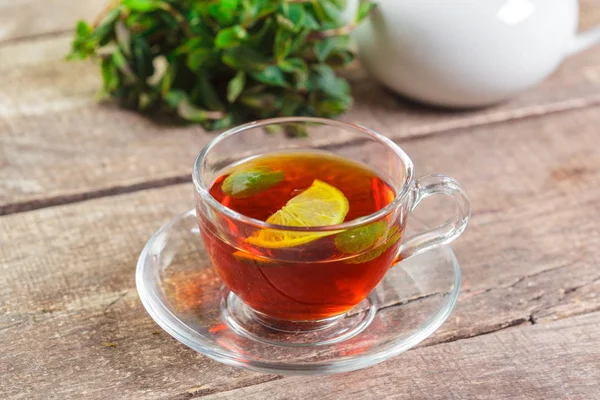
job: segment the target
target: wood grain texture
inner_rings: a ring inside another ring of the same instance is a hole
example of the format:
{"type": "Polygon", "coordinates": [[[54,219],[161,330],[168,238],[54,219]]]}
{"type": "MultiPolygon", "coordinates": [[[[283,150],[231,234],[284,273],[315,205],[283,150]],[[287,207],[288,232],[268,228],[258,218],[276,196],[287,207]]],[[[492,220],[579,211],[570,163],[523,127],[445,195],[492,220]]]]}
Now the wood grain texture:
{"type": "MultiPolygon", "coordinates": [[[[93,20],[110,0],[89,0],[85,1],[75,0],[0,0],[0,44],[4,41],[20,40],[72,30],[76,21],[80,19],[93,20]]],[[[581,11],[580,24],[581,29],[587,29],[600,22],[600,7],[598,7],[598,0],[580,0],[580,7],[581,11]]]]}
{"type": "MultiPolygon", "coordinates": [[[[463,130],[451,135],[434,136],[400,143],[417,164],[417,175],[443,171],[460,180],[470,195],[474,210],[472,225],[454,247],[461,263],[464,285],[459,303],[449,320],[424,345],[436,350],[441,342],[450,342],[517,325],[531,329],[530,324],[542,325],[566,317],[568,322],[552,325],[558,334],[525,335],[521,341],[505,335],[503,352],[485,342],[470,347],[444,348],[437,353],[410,352],[374,369],[345,375],[336,381],[347,390],[362,394],[365,387],[383,396],[399,394],[405,387],[386,391],[385,381],[403,383],[404,365],[414,365],[414,357],[422,359],[411,394],[443,393],[451,378],[438,379],[426,373],[429,368],[456,370],[473,357],[478,359],[471,367],[479,372],[470,384],[490,390],[498,387],[497,383],[524,374],[526,359],[532,359],[532,378],[525,393],[535,398],[534,388],[545,394],[572,394],[574,399],[593,392],[581,382],[594,382],[594,372],[581,348],[570,346],[574,340],[597,342],[597,321],[584,330],[565,333],[575,316],[600,310],[598,291],[600,279],[600,226],[594,216],[600,213],[600,149],[596,145],[600,113],[594,108],[523,121],[463,130]],[[364,383],[367,372],[375,384],[364,383]],[[537,340],[545,344],[539,348],[530,344],[537,340]],[[456,352],[462,355],[457,360],[451,356],[456,352]]],[[[0,346],[0,392],[3,398],[109,398],[138,399],[201,397],[280,378],[232,369],[198,355],[164,334],[146,314],[135,293],[134,274],[136,259],[145,241],[160,224],[192,205],[191,185],[183,184],[0,217],[0,346]]],[[[363,146],[348,146],[344,152],[359,154],[370,150],[363,146]]],[[[436,210],[427,210],[427,202],[418,208],[423,218],[429,218],[436,210]]],[[[469,375],[465,374],[459,380],[466,390],[469,375]]],[[[457,397],[460,393],[457,386],[450,386],[457,397]]],[[[287,386],[288,377],[276,383],[287,386]]]]}
{"type": "MultiPolygon", "coordinates": [[[[180,182],[188,179],[191,164],[196,154],[213,136],[196,127],[167,127],[156,124],[141,116],[109,106],[95,104],[94,94],[100,83],[97,67],[89,63],[65,63],[63,59],[69,48],[70,34],[35,39],[0,45],[0,172],[0,214],[20,211],[143,188],[180,182]]],[[[487,109],[459,112],[429,109],[408,102],[384,90],[358,71],[352,78],[356,102],[354,109],[344,119],[362,124],[396,139],[421,137],[472,127],[537,116],[600,104],[600,47],[569,59],[548,81],[508,103],[487,109]]],[[[588,0],[582,11],[586,26],[591,25],[593,19],[588,19],[586,10],[600,5],[600,0],[588,0]]],[[[65,12],[71,12],[67,2],[55,5],[65,12]]],[[[330,137],[329,142],[342,142],[344,137],[330,137]]]]}
{"type": "MultiPolygon", "coordinates": [[[[558,312],[568,316],[600,309],[600,299],[596,296],[600,275],[600,225],[594,215],[600,214],[600,150],[595,144],[597,138],[598,108],[530,120],[464,130],[455,134],[424,138],[417,141],[400,141],[401,145],[414,161],[417,176],[443,171],[461,182],[469,195],[473,208],[473,219],[467,231],[453,247],[461,261],[464,281],[463,293],[451,322],[442,327],[432,342],[480,334],[500,327],[556,317],[558,312]]],[[[345,154],[359,156],[365,148],[349,148],[345,154]]],[[[427,212],[427,202],[416,213],[427,212]]]]}
{"type": "Polygon", "coordinates": [[[597,0],[579,0],[580,16],[579,27],[581,31],[585,30],[590,29],[600,24],[600,9],[599,4],[597,0]]]}
{"type": "Polygon", "coordinates": [[[415,350],[387,362],[356,373],[349,373],[338,376],[316,377],[292,377],[279,381],[260,384],[206,397],[207,400],[228,399],[252,399],[295,400],[314,398],[327,399],[538,399],[593,399],[600,393],[600,369],[597,364],[600,357],[600,312],[545,325],[509,329],[469,340],[463,340],[415,350]]]}
{"type": "Polygon", "coordinates": [[[0,0],[0,43],[8,41],[23,40],[29,38],[65,32],[73,30],[77,20],[81,19],[92,20],[109,0],[0,0]]]}
{"type": "Polygon", "coordinates": [[[201,381],[206,392],[218,391],[273,378],[220,365],[184,348],[159,329],[145,313],[136,295],[134,277],[136,258],[148,236],[167,218],[190,204],[192,197],[190,185],[184,185],[162,190],[143,191],[132,195],[111,197],[65,207],[49,208],[37,213],[18,214],[1,220],[0,281],[1,294],[0,343],[3,349],[0,355],[0,397],[17,399],[114,398],[124,399],[161,398],[171,393],[184,393],[201,381]]]}

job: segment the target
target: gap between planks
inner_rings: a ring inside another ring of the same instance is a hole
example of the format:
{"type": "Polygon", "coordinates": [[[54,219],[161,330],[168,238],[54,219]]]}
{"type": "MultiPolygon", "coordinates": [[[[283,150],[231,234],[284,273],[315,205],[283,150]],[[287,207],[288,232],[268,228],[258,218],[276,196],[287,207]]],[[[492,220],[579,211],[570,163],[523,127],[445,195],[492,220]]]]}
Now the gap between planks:
{"type": "MultiPolygon", "coordinates": [[[[222,391],[212,388],[193,387],[184,392],[169,397],[169,400],[197,399],[216,394],[224,394],[245,388],[283,379],[289,378],[289,376],[275,375],[267,375],[265,378],[248,384],[243,382],[239,385],[234,386],[222,391]]],[[[469,340],[478,337],[493,334],[504,330],[516,328],[521,328],[534,325],[531,319],[532,315],[529,320],[524,318],[520,318],[507,322],[492,329],[484,331],[468,336],[462,336],[458,335],[451,337],[445,338],[429,343],[430,342],[421,343],[406,351],[409,352],[422,348],[436,346],[463,340],[469,340]]],[[[560,319],[566,319],[576,317],[575,315],[560,319]]],[[[403,356],[399,354],[397,357],[403,356]]]]}
{"type": "MultiPolygon", "coordinates": [[[[447,337],[443,337],[438,340],[423,342],[412,348],[406,351],[409,352],[428,347],[436,346],[464,340],[470,340],[479,337],[497,333],[504,330],[530,327],[538,323],[535,321],[534,312],[527,318],[517,318],[498,325],[487,330],[483,330],[471,335],[456,335],[447,337]]],[[[216,394],[225,394],[229,392],[233,392],[240,389],[263,384],[269,382],[289,378],[288,376],[276,375],[266,375],[264,379],[247,384],[243,382],[239,385],[234,386],[222,391],[216,390],[212,388],[192,387],[185,392],[174,395],[168,398],[171,400],[197,399],[216,394]]],[[[552,322],[569,319],[599,312],[600,310],[589,310],[591,311],[554,319],[552,322]]],[[[395,304],[387,307],[393,307],[399,304],[395,304]]]]}
{"type": "Polygon", "coordinates": [[[0,216],[30,211],[49,207],[76,203],[82,201],[123,194],[144,190],[165,187],[190,182],[191,180],[191,174],[181,175],[159,179],[140,182],[129,185],[119,185],[88,191],[37,199],[28,201],[11,203],[0,205],[0,216]]]}
{"type": "Polygon", "coordinates": [[[53,31],[41,33],[33,34],[25,36],[6,39],[0,40],[0,48],[14,44],[51,38],[65,36],[67,35],[72,36],[75,32],[70,28],[68,29],[61,29],[53,31]]]}
{"type": "MultiPolygon", "coordinates": [[[[325,377],[286,377],[293,383],[283,383],[284,387],[275,389],[275,385],[268,382],[282,379],[278,376],[241,388],[231,388],[214,394],[189,391],[168,398],[172,400],[182,400],[188,398],[244,398],[255,399],[273,397],[279,399],[288,398],[299,399],[306,398],[311,394],[329,399],[340,398],[342,393],[350,398],[378,398],[383,394],[385,398],[401,398],[391,393],[398,393],[418,398],[489,398],[491,392],[493,398],[539,398],[589,398],[590,393],[597,393],[596,385],[590,384],[587,396],[582,395],[588,385],[585,378],[592,378],[592,382],[597,382],[593,356],[586,356],[586,352],[580,348],[569,353],[575,355],[582,363],[573,368],[582,378],[576,384],[583,385],[582,391],[569,389],[569,382],[565,378],[573,379],[574,375],[553,374],[553,364],[531,370],[532,374],[541,377],[545,374],[552,375],[545,385],[528,385],[526,382],[529,375],[526,366],[536,363],[539,365],[553,361],[550,354],[561,352],[561,358],[556,358],[556,362],[564,364],[568,346],[568,340],[577,340],[578,336],[585,336],[584,327],[590,330],[596,326],[593,321],[598,318],[600,314],[591,314],[588,318],[576,320],[572,325],[558,324],[554,329],[565,330],[566,340],[560,338],[561,333],[555,333],[554,340],[544,340],[544,333],[548,334],[548,329],[529,330],[527,334],[516,329],[513,334],[517,346],[508,349],[503,339],[511,336],[500,334],[493,338],[479,340],[473,343],[456,346],[446,346],[438,351],[422,351],[410,359],[422,359],[425,363],[414,367],[414,372],[428,386],[424,392],[418,380],[412,383],[403,383],[402,379],[412,379],[410,373],[398,373],[400,381],[391,380],[392,372],[386,373],[376,367],[365,370],[357,379],[357,375],[345,375],[338,380],[325,377]],[[460,374],[460,368],[467,366],[487,367],[486,362],[491,358],[489,367],[497,369],[491,374],[484,371],[464,374],[460,374]],[[432,366],[430,371],[429,365],[441,362],[451,362],[449,373],[439,381],[436,367],[432,366]],[[530,359],[528,346],[535,346],[540,338],[541,347],[548,353],[544,356],[530,359]],[[480,347],[479,352],[465,351],[462,359],[453,360],[451,350],[472,349],[479,345],[487,348],[480,347]],[[378,393],[374,386],[368,386],[372,379],[378,385],[390,385],[378,393]],[[526,374],[524,379],[515,378],[518,382],[507,380],[513,373],[526,374]],[[447,379],[456,379],[455,385],[447,384],[447,379]],[[473,356],[473,362],[465,360],[464,356],[473,356]],[[353,385],[365,385],[349,392],[353,385]],[[500,383],[504,380],[512,383],[504,386],[500,383]],[[334,388],[335,392],[329,393],[326,388],[334,388]],[[293,394],[294,387],[298,387],[298,392],[293,394]],[[487,356],[485,360],[479,357],[481,354],[487,356]],[[279,393],[290,394],[284,398],[279,393]],[[505,376],[494,381],[499,375],[505,376]],[[244,390],[251,387],[255,390],[244,390]]],[[[587,337],[586,345],[592,346],[597,342],[597,338],[587,337]]],[[[394,368],[402,368],[401,363],[392,361],[394,368]]]]}
{"type": "MultiPolygon", "coordinates": [[[[589,108],[600,105],[600,94],[591,97],[571,99],[543,105],[530,106],[515,110],[501,111],[476,117],[472,117],[461,120],[455,120],[433,124],[419,126],[409,129],[400,136],[396,135],[388,136],[392,140],[399,143],[420,140],[434,137],[444,134],[459,132],[463,129],[469,129],[484,126],[516,121],[589,108]]],[[[191,173],[153,180],[149,180],[126,185],[111,186],[94,190],[31,200],[0,205],[0,216],[30,211],[48,207],[70,204],[82,201],[116,195],[130,193],[142,190],[165,187],[191,181],[191,173]]],[[[316,148],[323,149],[331,149],[349,147],[359,145],[364,141],[340,142],[330,142],[322,144],[317,143],[316,148]]]]}

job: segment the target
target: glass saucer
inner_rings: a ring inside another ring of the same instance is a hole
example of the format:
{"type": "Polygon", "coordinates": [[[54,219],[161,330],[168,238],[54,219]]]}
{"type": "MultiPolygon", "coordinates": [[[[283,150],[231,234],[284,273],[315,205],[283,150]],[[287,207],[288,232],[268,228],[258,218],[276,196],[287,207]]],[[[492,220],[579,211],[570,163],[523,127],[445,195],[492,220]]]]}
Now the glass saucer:
{"type": "MultiPolygon", "coordinates": [[[[456,303],[460,286],[460,271],[455,255],[449,246],[440,247],[403,261],[392,267],[383,280],[364,302],[324,329],[333,329],[330,339],[316,343],[293,332],[270,330],[265,326],[253,326],[243,313],[230,313],[230,305],[241,301],[227,289],[212,267],[200,236],[194,209],[163,225],[148,241],[141,254],[137,265],[136,278],[137,289],[143,304],[150,315],[165,331],[187,346],[219,362],[266,373],[314,375],[350,371],[371,366],[410,349],[433,333],[448,318],[456,303]]],[[[421,229],[420,223],[414,219],[409,222],[408,229],[421,229]]]]}

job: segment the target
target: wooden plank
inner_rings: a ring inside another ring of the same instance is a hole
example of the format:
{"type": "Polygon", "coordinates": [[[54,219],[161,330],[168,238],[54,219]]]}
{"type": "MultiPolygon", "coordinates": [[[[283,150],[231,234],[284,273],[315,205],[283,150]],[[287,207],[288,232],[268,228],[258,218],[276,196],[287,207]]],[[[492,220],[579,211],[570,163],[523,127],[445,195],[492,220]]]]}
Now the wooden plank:
{"type": "Polygon", "coordinates": [[[290,400],[311,398],[330,399],[399,398],[422,399],[548,399],[552,398],[587,399],[595,398],[600,390],[600,371],[597,361],[600,356],[600,312],[542,326],[515,328],[476,338],[416,350],[377,366],[355,373],[324,377],[294,377],[275,382],[270,382],[207,397],[207,399],[243,398],[248,400],[269,398],[290,400]]]}
{"type": "Polygon", "coordinates": [[[0,258],[0,344],[3,349],[0,355],[0,391],[2,398],[51,399],[82,398],[162,398],[171,393],[185,393],[200,380],[208,393],[275,378],[271,376],[252,374],[212,362],[183,347],[158,328],[145,312],[136,294],[134,277],[136,258],[149,234],[170,216],[191,204],[192,194],[189,184],[166,189],[146,191],[63,207],[45,209],[41,214],[31,213],[19,214],[0,220],[1,241],[0,258]]]}
{"type": "MultiPolygon", "coordinates": [[[[226,367],[206,359],[160,333],[142,307],[135,293],[134,272],[137,256],[150,234],[171,216],[192,206],[191,184],[184,184],[0,217],[0,323],[2,352],[0,356],[0,391],[8,398],[30,398],[34,397],[77,398],[85,391],[90,398],[162,398],[170,396],[208,395],[278,378],[270,375],[261,375],[226,367]]],[[[455,245],[464,278],[463,294],[453,315],[426,344],[430,345],[474,336],[515,325],[543,324],[552,320],[600,310],[597,287],[600,276],[600,237],[595,216],[600,212],[600,149],[597,145],[598,108],[462,131],[453,135],[435,136],[402,144],[415,161],[418,174],[443,171],[463,182],[473,202],[474,216],[470,228],[455,245]]],[[[366,152],[369,148],[349,146],[344,152],[366,152]]],[[[547,351],[531,348],[529,356],[542,357],[547,351]]],[[[390,362],[404,364],[411,352],[390,362]]],[[[402,379],[401,372],[391,367],[389,374],[402,379]]],[[[442,360],[441,366],[453,365],[451,360],[442,360]]],[[[431,217],[422,207],[422,217],[431,217]]]]}
{"type": "Polygon", "coordinates": [[[106,0],[0,0],[0,43],[7,41],[22,40],[33,37],[64,32],[73,30],[76,21],[80,19],[93,20],[109,1],[106,0]]]}
{"type": "Polygon", "coordinates": [[[600,23],[600,6],[599,8],[597,0],[579,0],[580,14],[580,30],[585,30],[590,29],[600,23]]]}
{"type": "Polygon", "coordinates": [[[600,312],[545,325],[515,328],[472,339],[418,349],[374,367],[354,373],[347,373],[340,376],[312,377],[293,377],[205,397],[209,400],[242,398],[247,400],[268,398],[292,400],[313,398],[326,399],[364,399],[368,398],[389,399],[516,399],[595,399],[600,391],[600,369],[597,364],[600,357],[600,312]]]}
{"type": "MultiPolygon", "coordinates": [[[[445,135],[400,143],[415,163],[417,176],[441,171],[457,178],[464,186],[471,199],[474,217],[469,228],[462,238],[453,246],[462,265],[464,288],[452,321],[441,328],[431,342],[475,335],[509,325],[557,317],[557,313],[568,316],[600,309],[600,300],[595,294],[600,276],[600,238],[597,219],[589,217],[600,214],[600,150],[594,144],[598,137],[597,125],[600,120],[596,108],[526,121],[507,123],[489,127],[464,130],[454,135],[445,135]]],[[[344,151],[348,155],[356,156],[368,150],[363,147],[344,151]]]]}
{"type": "MultiPolygon", "coordinates": [[[[65,63],[63,59],[69,48],[70,34],[30,41],[7,43],[0,47],[0,184],[0,214],[31,209],[188,180],[193,158],[213,136],[196,127],[164,127],[132,113],[109,106],[97,105],[93,96],[100,83],[96,66],[88,63],[65,63]]],[[[568,60],[554,76],[539,87],[505,104],[483,110],[452,112],[426,108],[407,102],[383,89],[359,72],[352,78],[357,105],[344,119],[365,125],[396,139],[420,137],[470,127],[490,124],[591,106],[600,102],[600,47],[568,60]]],[[[344,142],[344,136],[331,135],[324,142],[344,142]]],[[[600,4],[600,0],[588,0],[588,7],[600,4]]],[[[241,143],[237,149],[244,149],[247,144],[241,143]]],[[[253,140],[264,140],[258,136],[253,140]]]]}
{"type": "MultiPolygon", "coordinates": [[[[76,21],[80,19],[93,20],[109,1],[105,0],[89,0],[85,1],[75,0],[0,0],[0,42],[34,37],[72,30],[76,21]]],[[[600,7],[598,7],[598,0],[580,0],[581,17],[580,25],[583,30],[600,21],[600,7]]]]}

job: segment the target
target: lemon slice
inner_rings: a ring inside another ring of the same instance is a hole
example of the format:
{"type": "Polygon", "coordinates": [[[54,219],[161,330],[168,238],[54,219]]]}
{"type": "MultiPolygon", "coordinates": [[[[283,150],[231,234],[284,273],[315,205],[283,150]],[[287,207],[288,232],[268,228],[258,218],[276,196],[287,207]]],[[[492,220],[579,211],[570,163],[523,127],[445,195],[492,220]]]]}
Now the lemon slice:
{"type": "MultiPolygon", "coordinates": [[[[314,180],[311,186],[303,192],[289,200],[283,208],[269,217],[266,221],[271,224],[299,227],[312,227],[334,225],[342,223],[349,209],[348,201],[342,192],[333,186],[319,180],[314,180]]],[[[292,247],[308,243],[323,237],[337,233],[337,231],[319,233],[315,232],[298,232],[269,229],[261,229],[245,241],[253,245],[265,248],[281,248],[292,247]]]]}

